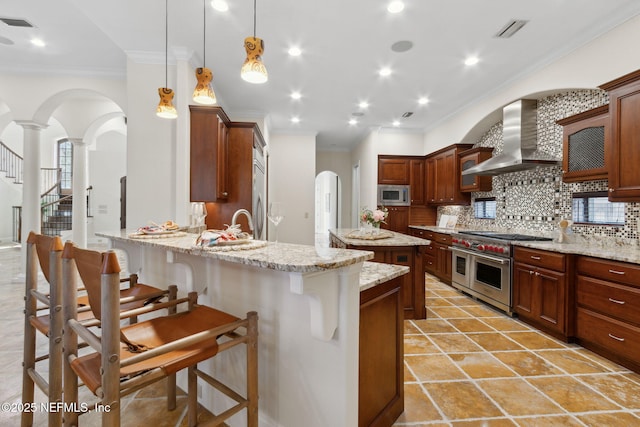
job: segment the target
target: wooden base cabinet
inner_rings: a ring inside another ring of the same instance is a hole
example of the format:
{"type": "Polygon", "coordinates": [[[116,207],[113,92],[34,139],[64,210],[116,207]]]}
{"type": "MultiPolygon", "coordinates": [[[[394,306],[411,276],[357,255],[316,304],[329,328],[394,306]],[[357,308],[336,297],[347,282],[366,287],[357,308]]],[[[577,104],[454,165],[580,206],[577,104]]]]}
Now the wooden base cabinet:
{"type": "Polygon", "coordinates": [[[579,256],[577,262],[576,299],[577,306],[576,327],[576,337],[580,344],[612,360],[640,373],[640,266],[633,264],[612,261],[584,256],[579,256]]]}
{"type": "Polygon", "coordinates": [[[447,234],[434,232],[420,229],[412,228],[410,233],[417,237],[423,238],[431,241],[431,244],[425,247],[424,264],[424,271],[437,277],[442,281],[451,285],[452,277],[452,263],[451,240],[451,236],[447,234]]]}
{"type": "Polygon", "coordinates": [[[571,319],[572,296],[569,291],[570,286],[568,276],[570,257],[563,254],[527,248],[515,247],[514,256],[512,294],[514,311],[521,320],[568,342],[573,334],[573,323],[571,319]]]}
{"type": "Polygon", "coordinates": [[[375,427],[392,426],[404,409],[404,379],[403,346],[404,316],[403,311],[402,276],[360,293],[359,375],[359,417],[358,426],[363,427],[375,427]]]}

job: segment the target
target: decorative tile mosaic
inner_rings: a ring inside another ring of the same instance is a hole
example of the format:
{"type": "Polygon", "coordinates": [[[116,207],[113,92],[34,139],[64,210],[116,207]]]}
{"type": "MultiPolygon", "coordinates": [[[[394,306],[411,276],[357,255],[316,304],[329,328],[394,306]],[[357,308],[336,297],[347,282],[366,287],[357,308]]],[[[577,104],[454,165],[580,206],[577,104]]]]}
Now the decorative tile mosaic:
{"type": "MultiPolygon", "coordinates": [[[[496,220],[474,218],[473,206],[447,206],[438,208],[438,214],[458,215],[458,225],[471,228],[504,230],[508,229],[523,232],[534,232],[552,236],[557,229],[558,220],[572,218],[572,194],[578,192],[606,191],[608,187],[607,180],[603,180],[579,183],[562,183],[561,167],[555,166],[493,176],[493,191],[472,193],[472,203],[475,198],[496,197],[496,220]]],[[[558,120],[608,103],[608,94],[603,90],[576,90],[555,94],[538,100],[537,120],[538,142],[538,149],[560,158],[563,150],[562,142],[563,128],[555,123],[558,120]]],[[[611,238],[636,245],[640,244],[640,203],[625,203],[625,226],[589,225],[572,225],[573,232],[586,240],[593,239],[611,238]]],[[[473,146],[494,147],[494,156],[502,151],[503,140],[502,133],[502,121],[493,125],[473,146]]]]}

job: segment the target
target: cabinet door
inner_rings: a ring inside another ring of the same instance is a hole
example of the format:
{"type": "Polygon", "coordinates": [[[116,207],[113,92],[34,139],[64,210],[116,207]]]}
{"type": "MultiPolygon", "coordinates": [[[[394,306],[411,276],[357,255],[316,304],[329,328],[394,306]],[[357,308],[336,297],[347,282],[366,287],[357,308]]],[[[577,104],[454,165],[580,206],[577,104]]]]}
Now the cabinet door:
{"type": "Polygon", "coordinates": [[[537,309],[538,320],[550,328],[563,334],[565,330],[565,274],[543,269],[537,269],[534,274],[538,290],[539,307],[537,309]]]}
{"type": "Polygon", "coordinates": [[[464,151],[460,155],[459,165],[460,175],[460,191],[465,192],[492,191],[492,176],[480,176],[462,175],[462,171],[470,168],[490,158],[492,154],[492,148],[486,147],[479,147],[464,151]]]}
{"type": "Polygon", "coordinates": [[[436,177],[435,158],[429,158],[425,161],[426,171],[426,181],[425,185],[426,187],[426,199],[427,203],[432,203],[432,204],[436,202],[435,195],[436,177]]]}
{"type": "Polygon", "coordinates": [[[218,122],[217,133],[218,133],[217,140],[217,170],[216,191],[218,199],[227,199],[229,195],[228,190],[228,129],[223,120],[219,117],[217,117],[218,122]]]}
{"type": "Polygon", "coordinates": [[[403,286],[403,304],[405,311],[409,311],[413,313],[417,302],[415,298],[416,294],[414,287],[414,282],[412,274],[414,270],[414,264],[413,266],[414,257],[413,248],[396,250],[390,252],[391,259],[387,261],[391,263],[391,264],[407,266],[411,269],[411,272],[402,276],[403,286]]]}
{"type": "Polygon", "coordinates": [[[401,233],[408,234],[409,230],[409,207],[388,207],[389,214],[386,220],[386,224],[382,224],[382,228],[401,233]]]}
{"type": "Polygon", "coordinates": [[[393,157],[385,157],[379,156],[378,161],[378,184],[401,185],[406,185],[410,184],[410,170],[409,159],[393,157]]]}
{"type": "Polygon", "coordinates": [[[190,106],[190,201],[214,202],[226,198],[225,193],[227,193],[227,147],[226,116],[222,110],[216,107],[190,106]]]}
{"type": "Polygon", "coordinates": [[[410,184],[411,206],[421,206],[425,205],[425,163],[424,159],[410,159],[410,184]]]}
{"type": "Polygon", "coordinates": [[[534,274],[533,267],[525,264],[515,263],[513,269],[512,295],[514,310],[519,315],[523,317],[532,318],[534,317],[534,274]]]}
{"type": "MultiPolygon", "coordinates": [[[[623,82],[616,81],[611,83],[613,87],[609,93],[610,98],[609,109],[611,128],[611,145],[612,149],[611,160],[608,165],[609,175],[609,201],[632,202],[640,200],[640,143],[640,128],[638,118],[640,114],[640,70],[618,79],[623,82]]],[[[600,87],[609,90],[609,84],[600,87]]]]}

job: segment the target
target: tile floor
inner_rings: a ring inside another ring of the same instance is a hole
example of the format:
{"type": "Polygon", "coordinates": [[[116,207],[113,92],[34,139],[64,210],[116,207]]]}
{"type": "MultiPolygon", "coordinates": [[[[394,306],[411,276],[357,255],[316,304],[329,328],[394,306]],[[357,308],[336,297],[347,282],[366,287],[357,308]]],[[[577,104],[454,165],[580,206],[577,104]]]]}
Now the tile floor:
{"type": "Polygon", "coordinates": [[[640,376],[577,345],[563,343],[464,295],[427,274],[427,320],[405,321],[405,412],[396,422],[395,426],[484,426],[491,427],[514,426],[596,426],[640,426],[640,376]]]}
{"type": "MultiPolygon", "coordinates": [[[[461,294],[452,288],[427,275],[427,296],[428,320],[405,321],[405,411],[394,426],[449,426],[453,427],[550,426],[640,426],[640,375],[631,372],[576,345],[562,343],[461,294]]],[[[20,249],[0,247],[0,403],[20,402],[21,386],[23,283],[20,249]]],[[[137,392],[123,401],[123,426],[140,426],[169,427],[185,425],[185,396],[179,397],[177,411],[166,411],[163,389],[160,385],[137,392]]],[[[0,411],[0,426],[19,426],[19,414],[0,411]]],[[[99,426],[99,418],[94,413],[81,416],[81,426],[99,426]]],[[[46,414],[38,413],[35,418],[35,426],[46,426],[46,414]]],[[[45,401],[44,395],[37,391],[37,401],[45,401]]],[[[46,342],[41,342],[40,350],[46,349],[46,342]]]]}

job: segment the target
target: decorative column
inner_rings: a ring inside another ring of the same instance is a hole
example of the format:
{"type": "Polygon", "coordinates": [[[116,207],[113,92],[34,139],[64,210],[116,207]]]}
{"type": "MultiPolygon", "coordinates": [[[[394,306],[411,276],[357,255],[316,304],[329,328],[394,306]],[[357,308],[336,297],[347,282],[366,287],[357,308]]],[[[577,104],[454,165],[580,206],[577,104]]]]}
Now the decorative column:
{"type": "Polygon", "coordinates": [[[23,167],[23,189],[22,212],[22,223],[21,227],[22,247],[23,259],[26,254],[26,238],[30,231],[41,233],[41,211],[40,207],[41,181],[41,153],[40,140],[41,130],[49,126],[31,121],[23,120],[16,120],[15,123],[23,127],[23,156],[24,160],[23,167]]]}
{"type": "Polygon", "coordinates": [[[73,145],[73,168],[72,187],[73,191],[72,208],[72,225],[73,241],[79,248],[87,248],[87,198],[88,176],[88,144],[80,138],[68,138],[73,145]]]}

